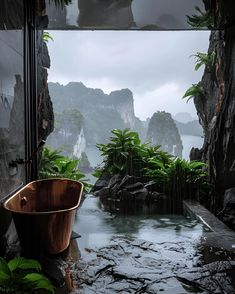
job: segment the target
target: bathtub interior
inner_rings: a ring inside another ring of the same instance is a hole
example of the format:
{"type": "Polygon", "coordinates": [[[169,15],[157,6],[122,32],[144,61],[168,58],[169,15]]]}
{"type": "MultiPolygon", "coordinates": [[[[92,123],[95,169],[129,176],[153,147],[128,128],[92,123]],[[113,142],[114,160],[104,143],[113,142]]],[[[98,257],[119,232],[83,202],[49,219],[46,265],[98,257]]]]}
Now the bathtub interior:
{"type": "Polygon", "coordinates": [[[12,212],[25,213],[37,213],[58,211],[69,210],[77,208],[79,204],[81,199],[82,191],[83,187],[81,183],[76,181],[65,179],[48,179],[44,180],[40,180],[32,182],[28,184],[16,193],[10,198],[6,202],[4,207],[12,212]]]}

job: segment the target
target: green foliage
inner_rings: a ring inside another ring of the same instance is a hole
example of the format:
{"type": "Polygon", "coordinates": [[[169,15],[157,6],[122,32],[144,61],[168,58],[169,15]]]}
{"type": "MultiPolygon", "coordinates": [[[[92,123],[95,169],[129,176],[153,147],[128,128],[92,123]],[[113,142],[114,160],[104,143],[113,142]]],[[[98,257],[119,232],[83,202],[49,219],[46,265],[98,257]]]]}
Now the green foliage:
{"type": "Polygon", "coordinates": [[[22,257],[17,257],[11,260],[7,263],[4,259],[0,257],[0,293],[19,294],[36,293],[35,291],[39,289],[46,290],[46,293],[55,293],[55,289],[52,285],[50,281],[43,275],[39,273],[41,270],[41,265],[35,260],[30,259],[26,259],[22,257]]]}
{"type": "Polygon", "coordinates": [[[190,162],[179,158],[175,158],[170,160],[166,164],[162,164],[159,160],[151,160],[151,164],[146,170],[146,174],[149,179],[147,186],[152,186],[157,187],[163,192],[169,195],[175,195],[181,198],[181,199],[194,197],[195,194],[202,193],[208,185],[206,166],[203,162],[195,161],[190,162]]]}
{"type": "Polygon", "coordinates": [[[103,162],[104,164],[104,170],[112,174],[118,173],[122,174],[137,175],[140,173],[142,160],[146,153],[146,150],[141,142],[137,133],[133,132],[128,129],[120,130],[112,130],[113,137],[110,138],[110,143],[104,144],[97,144],[98,149],[101,151],[101,155],[105,158],[103,162]]]}
{"type": "Polygon", "coordinates": [[[203,65],[205,65],[206,69],[211,70],[213,67],[215,63],[216,53],[214,51],[211,53],[207,53],[209,54],[198,52],[196,53],[198,54],[193,55],[196,59],[195,69],[196,71],[203,65]]]}
{"type": "Polygon", "coordinates": [[[55,41],[54,40],[52,36],[51,36],[49,32],[45,32],[44,30],[43,34],[42,39],[43,37],[43,41],[48,42],[49,42],[49,40],[55,41]]]}
{"type": "Polygon", "coordinates": [[[202,95],[204,93],[204,89],[203,88],[200,84],[200,83],[196,84],[192,84],[192,86],[187,90],[182,98],[185,99],[183,98],[188,98],[187,101],[187,102],[191,99],[198,96],[202,95]]]}
{"type": "Polygon", "coordinates": [[[159,145],[154,147],[141,143],[137,133],[132,132],[128,129],[122,130],[113,130],[111,133],[115,135],[110,138],[110,142],[106,144],[98,144],[97,146],[104,156],[103,169],[97,169],[95,175],[95,176],[100,177],[103,171],[112,175],[118,173],[122,175],[138,175],[147,188],[154,191],[156,190],[181,199],[193,197],[195,195],[202,193],[208,186],[206,167],[204,163],[196,161],[191,162],[175,157],[160,149],[159,145]]]}
{"type": "Polygon", "coordinates": [[[39,177],[42,178],[53,178],[58,177],[67,178],[79,181],[83,183],[86,192],[88,192],[91,186],[83,173],[82,174],[78,168],[79,160],[74,160],[60,154],[62,152],[61,151],[57,149],[53,150],[48,147],[44,147],[43,150],[39,168],[39,177]]]}
{"type": "Polygon", "coordinates": [[[208,10],[206,12],[202,12],[200,8],[197,6],[195,6],[195,9],[197,13],[197,14],[190,15],[192,16],[187,15],[187,23],[193,28],[200,29],[207,28],[211,29],[214,28],[214,16],[212,11],[208,10]]]}

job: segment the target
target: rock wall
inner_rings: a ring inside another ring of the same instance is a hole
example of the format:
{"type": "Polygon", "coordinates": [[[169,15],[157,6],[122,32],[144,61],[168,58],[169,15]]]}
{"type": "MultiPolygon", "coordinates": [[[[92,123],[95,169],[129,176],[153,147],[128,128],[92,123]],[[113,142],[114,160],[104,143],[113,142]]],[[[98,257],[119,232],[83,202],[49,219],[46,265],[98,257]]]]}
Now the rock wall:
{"type": "Polygon", "coordinates": [[[215,184],[215,192],[211,208],[218,212],[223,208],[224,194],[227,189],[235,186],[235,150],[234,146],[235,138],[235,77],[234,73],[235,67],[235,31],[233,26],[234,20],[233,10],[231,9],[233,5],[231,1],[217,1],[215,9],[217,23],[225,30],[211,31],[210,42],[208,53],[216,52],[216,60],[212,69],[206,69],[202,78],[201,84],[205,92],[194,99],[195,104],[205,135],[204,145],[202,151],[202,159],[208,163],[211,179],[215,184]]]}
{"type": "Polygon", "coordinates": [[[50,59],[47,44],[44,42],[42,37],[43,31],[38,31],[37,36],[37,51],[38,49],[37,58],[37,85],[38,107],[38,142],[47,138],[49,134],[53,131],[54,127],[54,118],[53,107],[49,92],[47,81],[48,75],[47,71],[50,67],[50,59]]]}

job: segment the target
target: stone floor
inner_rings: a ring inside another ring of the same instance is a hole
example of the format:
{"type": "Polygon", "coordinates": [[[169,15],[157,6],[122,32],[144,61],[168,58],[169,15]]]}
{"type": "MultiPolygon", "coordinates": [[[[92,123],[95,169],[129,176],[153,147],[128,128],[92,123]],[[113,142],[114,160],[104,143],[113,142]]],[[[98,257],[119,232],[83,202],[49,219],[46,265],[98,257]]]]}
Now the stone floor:
{"type": "Polygon", "coordinates": [[[227,255],[222,251],[213,251],[213,248],[207,248],[206,252],[198,249],[197,253],[192,254],[190,241],[181,243],[169,242],[158,244],[141,240],[135,240],[124,237],[114,237],[108,246],[102,247],[98,251],[89,249],[86,250],[86,254],[76,263],[72,263],[70,267],[70,273],[72,273],[74,291],[71,293],[84,294],[94,293],[98,294],[127,293],[170,293],[174,294],[193,293],[225,293],[230,294],[235,293],[232,274],[234,276],[235,262],[231,256],[227,255]],[[208,264],[204,264],[204,254],[213,256],[212,261],[208,264]]]}
{"type": "MultiPolygon", "coordinates": [[[[68,290],[75,294],[87,294],[144,293],[149,294],[162,293],[173,294],[196,293],[214,293],[231,294],[235,293],[235,257],[232,246],[234,237],[232,232],[222,226],[215,218],[210,216],[208,211],[192,204],[189,205],[191,218],[185,218],[181,216],[167,216],[129,215],[125,216],[109,213],[102,208],[97,198],[91,196],[86,198],[76,218],[74,229],[81,234],[81,238],[71,241],[66,262],[61,266],[68,290]],[[196,215],[200,221],[194,220],[196,215]],[[204,219],[208,222],[209,226],[205,224],[204,219]],[[222,248],[221,244],[227,246],[222,248]]],[[[67,293],[57,291],[58,294],[67,293]]]]}

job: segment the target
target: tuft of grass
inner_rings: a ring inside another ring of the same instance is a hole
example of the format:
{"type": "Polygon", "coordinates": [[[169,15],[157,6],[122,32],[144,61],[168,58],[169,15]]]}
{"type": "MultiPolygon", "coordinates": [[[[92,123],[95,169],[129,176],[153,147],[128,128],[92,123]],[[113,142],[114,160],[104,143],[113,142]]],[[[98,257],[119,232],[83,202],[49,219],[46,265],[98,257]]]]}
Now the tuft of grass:
{"type": "Polygon", "coordinates": [[[51,36],[49,32],[44,31],[42,37],[44,42],[48,43],[50,41],[48,40],[54,41],[53,37],[51,36]]]}
{"type": "Polygon", "coordinates": [[[198,52],[194,55],[191,56],[194,56],[196,58],[195,67],[196,72],[201,66],[205,65],[205,68],[209,70],[211,70],[213,67],[215,63],[216,55],[217,54],[213,51],[212,53],[204,53],[198,52]]]}
{"type": "Polygon", "coordinates": [[[200,83],[196,84],[192,84],[192,86],[186,90],[186,91],[182,98],[183,99],[187,98],[187,102],[191,99],[198,96],[202,95],[204,93],[204,89],[203,88],[200,84],[200,83]]]}
{"type": "Polygon", "coordinates": [[[197,6],[193,7],[195,8],[197,14],[194,14],[190,16],[189,15],[185,16],[187,17],[187,22],[192,28],[201,29],[213,29],[215,24],[215,21],[213,12],[211,10],[207,10],[206,12],[201,11],[201,9],[197,6]]]}

